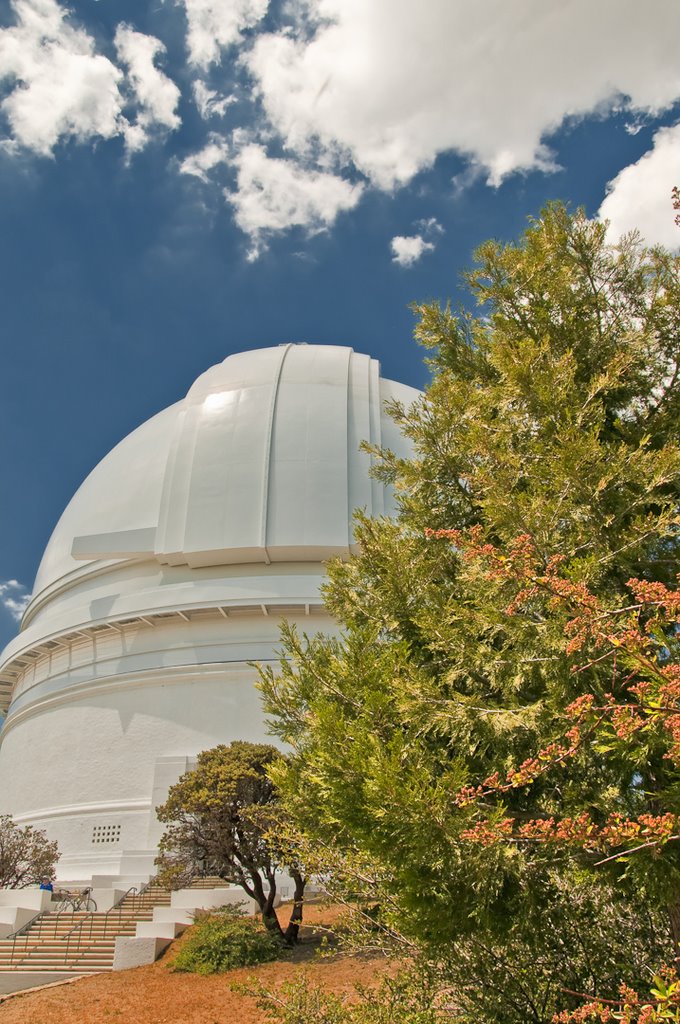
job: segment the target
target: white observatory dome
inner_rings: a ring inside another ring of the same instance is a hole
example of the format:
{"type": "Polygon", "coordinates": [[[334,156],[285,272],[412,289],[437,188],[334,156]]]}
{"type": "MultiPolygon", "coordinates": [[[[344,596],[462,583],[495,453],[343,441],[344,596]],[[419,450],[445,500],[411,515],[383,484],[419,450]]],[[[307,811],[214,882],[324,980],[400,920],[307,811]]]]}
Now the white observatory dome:
{"type": "Polygon", "coordinates": [[[0,666],[0,701],[9,711],[0,738],[0,812],[44,829],[61,846],[60,879],[86,880],[100,875],[140,878],[151,871],[160,831],[154,809],[200,750],[235,739],[266,740],[251,661],[275,661],[280,618],[292,620],[308,633],[335,628],[319,601],[324,559],[353,551],[352,517],[358,507],[375,516],[392,512],[390,491],[369,476],[371,457],[358,447],[363,440],[408,454],[408,444],[384,410],[385,402],[394,398],[408,405],[419,396],[414,389],[380,378],[378,362],[343,346],[287,345],[232,355],[200,376],[184,400],[162,411],[130,434],[102,460],[83,483],[61,517],[45,551],[19,636],[5,649],[0,666]]]}

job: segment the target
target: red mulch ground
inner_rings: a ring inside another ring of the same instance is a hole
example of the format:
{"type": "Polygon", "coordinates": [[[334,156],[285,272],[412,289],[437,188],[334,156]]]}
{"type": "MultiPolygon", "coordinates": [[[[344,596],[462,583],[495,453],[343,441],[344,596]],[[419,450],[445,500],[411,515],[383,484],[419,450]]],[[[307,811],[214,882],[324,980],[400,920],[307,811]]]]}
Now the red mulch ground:
{"type": "Polygon", "coordinates": [[[357,983],[368,985],[375,984],[390,966],[384,959],[368,959],[339,953],[327,958],[319,958],[315,955],[320,935],[333,926],[338,917],[338,909],[311,906],[306,911],[307,926],[302,935],[302,942],[289,959],[206,977],[172,972],[169,967],[178,945],[171,946],[165,957],[153,965],[122,972],[101,974],[81,979],[69,984],[15,996],[0,1004],[0,1024],[164,1024],[265,1024],[268,1018],[251,997],[232,992],[230,986],[254,977],[269,988],[306,974],[314,982],[335,993],[351,993],[357,983]]]}

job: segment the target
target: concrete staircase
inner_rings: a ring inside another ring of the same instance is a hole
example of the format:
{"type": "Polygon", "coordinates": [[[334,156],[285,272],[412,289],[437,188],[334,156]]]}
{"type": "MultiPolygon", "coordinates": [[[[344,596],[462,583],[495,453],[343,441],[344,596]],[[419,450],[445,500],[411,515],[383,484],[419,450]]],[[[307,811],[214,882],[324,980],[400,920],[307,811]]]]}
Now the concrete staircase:
{"type": "Polygon", "coordinates": [[[229,883],[217,876],[201,876],[193,879],[190,884],[189,888],[194,889],[212,889],[229,887],[229,883]]]}
{"type": "Polygon", "coordinates": [[[170,907],[171,895],[169,891],[152,885],[139,894],[129,892],[117,906],[106,912],[85,913],[83,912],[42,913],[24,933],[12,939],[0,940],[0,974],[25,972],[33,974],[44,972],[80,975],[112,970],[115,942],[117,936],[135,936],[137,922],[152,921],[155,907],[170,907]]]}

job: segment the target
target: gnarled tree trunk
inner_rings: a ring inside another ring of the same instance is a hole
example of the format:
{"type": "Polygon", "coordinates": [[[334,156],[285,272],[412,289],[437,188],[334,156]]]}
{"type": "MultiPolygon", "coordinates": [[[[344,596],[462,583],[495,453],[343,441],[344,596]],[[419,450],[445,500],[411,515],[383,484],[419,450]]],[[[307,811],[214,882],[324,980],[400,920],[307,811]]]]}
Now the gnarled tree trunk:
{"type": "Polygon", "coordinates": [[[298,940],[299,931],[303,916],[303,911],[304,891],[306,883],[306,879],[297,871],[293,869],[289,869],[291,877],[293,878],[295,885],[293,902],[293,906],[289,923],[284,933],[284,939],[287,944],[294,945],[298,940]]]}

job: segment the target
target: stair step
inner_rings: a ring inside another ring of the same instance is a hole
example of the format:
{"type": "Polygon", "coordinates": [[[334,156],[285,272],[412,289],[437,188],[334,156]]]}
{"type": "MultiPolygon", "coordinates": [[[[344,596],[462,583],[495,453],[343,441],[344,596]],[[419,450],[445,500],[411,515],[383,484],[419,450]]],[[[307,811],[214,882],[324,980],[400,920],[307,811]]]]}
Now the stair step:
{"type": "Polygon", "coordinates": [[[108,972],[112,970],[116,937],[135,935],[137,922],[152,920],[155,906],[171,906],[171,893],[167,890],[155,887],[139,895],[131,894],[125,897],[120,906],[109,912],[55,912],[42,917],[23,934],[15,939],[0,940],[0,973],[38,971],[42,970],[78,974],[108,972]]]}

